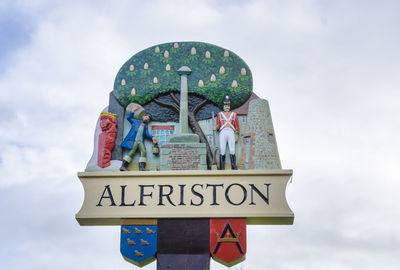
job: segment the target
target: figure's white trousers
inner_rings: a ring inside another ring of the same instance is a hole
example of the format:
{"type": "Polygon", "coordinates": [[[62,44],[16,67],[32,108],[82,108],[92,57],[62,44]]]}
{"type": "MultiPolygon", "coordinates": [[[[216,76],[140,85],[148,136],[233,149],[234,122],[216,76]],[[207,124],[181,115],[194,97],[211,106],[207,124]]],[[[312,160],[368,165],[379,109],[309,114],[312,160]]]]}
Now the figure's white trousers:
{"type": "Polygon", "coordinates": [[[220,131],[219,135],[220,149],[220,153],[221,155],[225,155],[226,151],[226,145],[228,142],[230,154],[233,155],[235,154],[235,135],[233,129],[229,128],[225,128],[220,131]]]}

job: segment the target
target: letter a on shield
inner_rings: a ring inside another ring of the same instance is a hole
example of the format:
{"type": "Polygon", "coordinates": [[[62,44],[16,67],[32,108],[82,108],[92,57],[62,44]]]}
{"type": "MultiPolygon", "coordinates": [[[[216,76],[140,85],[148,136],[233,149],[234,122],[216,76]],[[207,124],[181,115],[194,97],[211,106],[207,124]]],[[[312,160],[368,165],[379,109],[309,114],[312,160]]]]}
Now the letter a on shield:
{"type": "Polygon", "coordinates": [[[245,259],[246,249],[246,219],[210,219],[210,251],[213,259],[229,267],[241,262],[245,259]]]}

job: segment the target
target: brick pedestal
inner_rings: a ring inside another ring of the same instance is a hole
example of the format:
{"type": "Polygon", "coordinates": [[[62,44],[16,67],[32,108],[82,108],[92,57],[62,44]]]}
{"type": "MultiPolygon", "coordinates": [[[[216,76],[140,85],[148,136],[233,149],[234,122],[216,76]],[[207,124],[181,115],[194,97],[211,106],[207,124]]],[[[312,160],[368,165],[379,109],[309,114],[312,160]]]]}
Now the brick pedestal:
{"type": "Polygon", "coordinates": [[[171,143],[169,144],[165,144],[161,147],[160,152],[160,171],[171,170],[207,170],[206,153],[206,145],[203,143],[171,143]]]}

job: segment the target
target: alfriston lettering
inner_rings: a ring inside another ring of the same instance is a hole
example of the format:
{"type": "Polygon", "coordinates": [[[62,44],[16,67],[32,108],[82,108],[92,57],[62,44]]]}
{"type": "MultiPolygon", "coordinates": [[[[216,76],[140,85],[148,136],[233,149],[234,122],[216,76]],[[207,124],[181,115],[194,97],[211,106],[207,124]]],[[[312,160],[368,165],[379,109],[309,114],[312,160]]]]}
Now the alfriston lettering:
{"type": "Polygon", "coordinates": [[[121,204],[118,206],[135,206],[136,200],[134,200],[132,204],[126,204],[125,201],[125,190],[127,186],[128,185],[122,185],[120,186],[121,188],[121,204]]]}
{"type": "Polygon", "coordinates": [[[185,206],[186,204],[184,202],[184,189],[186,185],[179,185],[180,189],[180,201],[179,205],[185,206]]]}
{"type": "Polygon", "coordinates": [[[219,187],[223,188],[223,184],[207,184],[206,189],[209,187],[212,187],[213,189],[213,201],[211,205],[220,205],[217,202],[217,195],[216,188],[219,187]]]}
{"type": "Polygon", "coordinates": [[[233,183],[227,186],[221,183],[217,184],[194,184],[188,187],[186,184],[172,185],[155,185],[151,184],[145,185],[136,185],[135,188],[131,185],[119,185],[119,192],[109,185],[105,185],[101,195],[99,196],[98,207],[109,206],[131,207],[144,206],[172,206],[177,207],[210,205],[208,206],[218,206],[222,204],[228,204],[234,206],[239,206],[244,204],[253,205],[260,203],[270,205],[270,183],[264,183],[265,188],[259,184],[247,184],[233,183]],[[158,194],[158,196],[153,196],[153,193],[158,194]],[[119,204],[116,204],[116,199],[119,204]]]}
{"type": "Polygon", "coordinates": [[[201,184],[196,184],[192,186],[191,190],[193,195],[194,195],[200,198],[200,203],[197,204],[193,203],[193,200],[191,200],[191,205],[194,206],[199,206],[203,204],[204,200],[204,196],[193,189],[197,186],[198,186],[202,187],[200,188],[203,189],[203,185],[201,184]]]}
{"type": "Polygon", "coordinates": [[[266,196],[263,195],[260,190],[257,189],[254,184],[249,184],[251,188],[251,203],[248,205],[255,205],[254,201],[253,200],[253,191],[254,191],[263,199],[265,203],[269,205],[269,186],[272,184],[265,184],[267,183],[263,184],[267,186],[266,195],[266,196]]]}
{"type": "Polygon", "coordinates": [[[95,206],[102,206],[101,203],[103,199],[110,199],[111,204],[109,205],[112,206],[116,206],[112,193],[110,187],[110,185],[106,185],[101,197],[98,204],[95,206]],[[108,196],[104,195],[106,194],[107,191],[108,196]]]}
{"type": "Polygon", "coordinates": [[[166,198],[171,205],[176,206],[172,201],[171,202],[170,196],[173,192],[173,186],[169,185],[158,185],[159,187],[159,201],[158,205],[164,205],[163,201],[163,197],[167,197],[166,198]],[[166,194],[164,194],[164,188],[169,188],[169,192],[166,194]]]}
{"type": "Polygon", "coordinates": [[[152,194],[153,194],[152,192],[147,194],[144,193],[144,188],[148,188],[150,187],[154,189],[154,185],[139,185],[140,191],[140,201],[139,206],[146,206],[146,204],[144,202],[144,197],[147,196],[151,198],[152,198],[152,194]]]}
{"type": "Polygon", "coordinates": [[[228,202],[233,205],[237,206],[243,204],[247,197],[247,192],[246,188],[242,185],[237,183],[232,183],[234,184],[229,185],[226,190],[225,193],[225,197],[228,202]],[[241,188],[243,195],[243,199],[238,203],[234,203],[231,199],[229,193],[231,189],[234,186],[239,186],[241,188]]]}

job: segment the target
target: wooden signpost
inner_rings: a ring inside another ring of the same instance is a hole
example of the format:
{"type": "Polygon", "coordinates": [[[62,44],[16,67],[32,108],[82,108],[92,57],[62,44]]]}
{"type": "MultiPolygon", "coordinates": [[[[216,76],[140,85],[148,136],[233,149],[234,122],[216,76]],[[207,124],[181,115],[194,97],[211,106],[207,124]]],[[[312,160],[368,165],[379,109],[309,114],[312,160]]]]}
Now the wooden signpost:
{"type": "Polygon", "coordinates": [[[84,172],[77,173],[85,191],[84,203],[75,217],[81,226],[110,225],[121,226],[121,253],[124,259],[140,267],[157,259],[157,269],[209,269],[210,257],[228,267],[244,261],[247,248],[246,235],[246,225],[293,224],[294,215],[287,203],[285,193],[292,171],[281,168],[268,102],[257,97],[252,91],[252,79],[250,69],[239,57],[232,52],[214,45],[198,42],[176,42],[157,45],[140,52],[127,61],[117,74],[107,111],[103,111],[95,132],[95,144],[93,155],[84,172]],[[219,171],[215,165],[216,156],[220,156],[219,171]],[[219,111],[217,126],[211,121],[219,111]]]}

